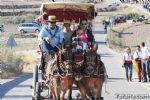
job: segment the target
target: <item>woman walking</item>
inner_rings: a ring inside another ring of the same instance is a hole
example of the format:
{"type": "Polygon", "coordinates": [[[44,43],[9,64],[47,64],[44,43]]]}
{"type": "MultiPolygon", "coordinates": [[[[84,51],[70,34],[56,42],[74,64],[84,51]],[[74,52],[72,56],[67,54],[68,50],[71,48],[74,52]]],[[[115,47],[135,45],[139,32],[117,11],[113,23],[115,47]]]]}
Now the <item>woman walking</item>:
{"type": "Polygon", "coordinates": [[[124,55],[124,59],[123,59],[125,71],[126,73],[126,78],[128,82],[131,81],[132,81],[132,68],[133,70],[132,65],[132,60],[133,56],[132,56],[130,47],[128,47],[125,52],[124,55]]]}

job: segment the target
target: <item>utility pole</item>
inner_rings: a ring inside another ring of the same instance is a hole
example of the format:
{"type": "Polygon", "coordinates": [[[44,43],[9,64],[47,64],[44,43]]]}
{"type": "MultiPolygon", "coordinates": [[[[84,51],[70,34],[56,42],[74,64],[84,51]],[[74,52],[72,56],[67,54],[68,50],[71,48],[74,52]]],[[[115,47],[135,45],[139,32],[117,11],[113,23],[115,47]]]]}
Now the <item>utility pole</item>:
{"type": "Polygon", "coordinates": [[[14,19],[15,17],[15,8],[13,0],[12,1],[13,13],[14,19]]]}

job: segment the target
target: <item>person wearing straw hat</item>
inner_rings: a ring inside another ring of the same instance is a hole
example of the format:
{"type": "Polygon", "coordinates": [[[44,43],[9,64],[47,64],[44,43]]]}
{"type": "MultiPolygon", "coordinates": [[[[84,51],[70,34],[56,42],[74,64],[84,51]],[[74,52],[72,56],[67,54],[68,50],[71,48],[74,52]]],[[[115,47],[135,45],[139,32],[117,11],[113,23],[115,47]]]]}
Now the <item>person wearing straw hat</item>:
{"type": "MultiPolygon", "coordinates": [[[[57,22],[59,21],[55,18],[57,17],[53,15],[54,16],[48,16],[47,25],[42,28],[38,36],[38,40],[40,41],[40,49],[42,53],[42,54],[47,53],[52,54],[50,53],[54,53],[56,54],[59,50],[61,47],[62,41],[63,43],[64,36],[63,32],[60,27],[56,25],[56,21],[57,22]]],[[[43,59],[41,59],[41,63],[45,62],[43,57],[42,57],[43,59]]],[[[40,64],[43,66],[46,64],[40,64]]]]}
{"type": "Polygon", "coordinates": [[[48,16],[47,25],[48,26],[43,27],[40,32],[38,38],[40,42],[41,48],[43,52],[47,52],[52,51],[57,52],[59,51],[59,47],[61,47],[61,44],[63,40],[64,36],[63,32],[60,27],[56,25],[56,21],[57,23],[58,21],[56,18],[56,16],[48,16]]]}

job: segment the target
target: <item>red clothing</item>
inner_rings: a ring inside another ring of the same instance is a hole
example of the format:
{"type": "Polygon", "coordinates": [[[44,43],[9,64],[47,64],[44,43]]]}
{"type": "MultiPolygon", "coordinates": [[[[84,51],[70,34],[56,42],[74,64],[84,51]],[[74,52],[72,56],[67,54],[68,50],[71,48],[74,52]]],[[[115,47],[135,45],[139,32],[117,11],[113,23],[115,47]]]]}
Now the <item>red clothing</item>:
{"type": "Polygon", "coordinates": [[[80,39],[82,41],[86,43],[88,43],[87,37],[85,33],[78,33],[76,37],[80,39]]]}
{"type": "Polygon", "coordinates": [[[141,60],[137,60],[139,61],[136,61],[137,66],[137,70],[138,76],[139,81],[141,81],[143,77],[142,69],[141,60]]]}

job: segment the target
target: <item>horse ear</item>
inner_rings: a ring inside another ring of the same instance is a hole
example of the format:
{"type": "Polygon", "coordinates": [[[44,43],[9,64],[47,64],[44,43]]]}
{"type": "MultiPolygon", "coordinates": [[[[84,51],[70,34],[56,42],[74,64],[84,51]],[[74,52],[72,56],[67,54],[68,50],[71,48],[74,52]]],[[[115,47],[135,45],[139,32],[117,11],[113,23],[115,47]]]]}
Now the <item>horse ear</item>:
{"type": "Polygon", "coordinates": [[[95,51],[97,51],[98,47],[98,43],[94,43],[94,46],[92,50],[95,51]]]}

